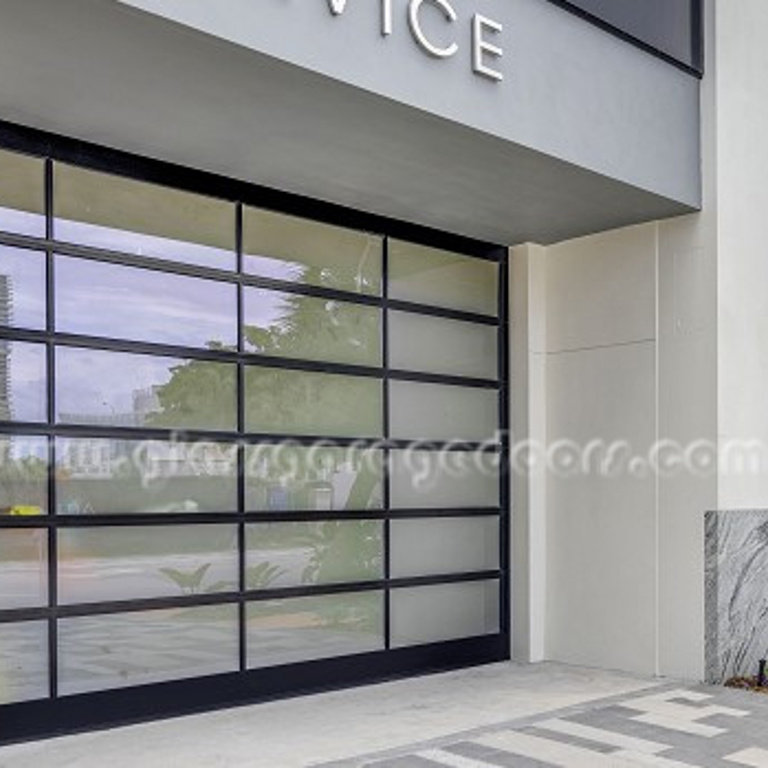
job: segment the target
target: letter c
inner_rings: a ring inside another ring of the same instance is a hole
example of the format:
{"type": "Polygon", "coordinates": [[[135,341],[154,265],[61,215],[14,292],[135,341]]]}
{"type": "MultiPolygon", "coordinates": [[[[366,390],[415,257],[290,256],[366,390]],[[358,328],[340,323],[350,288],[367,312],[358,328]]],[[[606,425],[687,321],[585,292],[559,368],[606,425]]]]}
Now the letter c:
{"type": "MultiPolygon", "coordinates": [[[[456,42],[444,48],[439,47],[430,42],[422,30],[420,19],[420,11],[425,0],[411,0],[409,10],[409,19],[411,31],[418,44],[428,53],[437,58],[448,58],[457,53],[459,47],[456,42]]],[[[454,9],[447,0],[428,0],[442,10],[449,22],[456,22],[458,17],[454,9]]]]}

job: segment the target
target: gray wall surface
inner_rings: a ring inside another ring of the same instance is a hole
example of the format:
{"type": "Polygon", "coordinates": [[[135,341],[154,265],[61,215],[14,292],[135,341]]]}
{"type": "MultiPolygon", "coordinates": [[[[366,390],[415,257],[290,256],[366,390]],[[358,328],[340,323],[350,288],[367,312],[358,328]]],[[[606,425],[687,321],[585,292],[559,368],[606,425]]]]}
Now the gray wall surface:
{"type": "Polygon", "coordinates": [[[422,13],[426,31],[438,42],[457,40],[459,52],[446,61],[432,58],[415,45],[407,24],[408,0],[393,0],[394,20],[392,35],[382,37],[379,0],[348,0],[344,14],[332,16],[328,0],[125,0],[125,4],[152,12],[207,33],[501,138],[692,206],[699,204],[698,83],[694,78],[633,47],[546,0],[452,0],[460,19],[451,25],[428,3],[422,13]],[[504,83],[497,83],[474,75],[471,65],[471,18],[476,11],[503,24],[502,34],[504,83]]]}

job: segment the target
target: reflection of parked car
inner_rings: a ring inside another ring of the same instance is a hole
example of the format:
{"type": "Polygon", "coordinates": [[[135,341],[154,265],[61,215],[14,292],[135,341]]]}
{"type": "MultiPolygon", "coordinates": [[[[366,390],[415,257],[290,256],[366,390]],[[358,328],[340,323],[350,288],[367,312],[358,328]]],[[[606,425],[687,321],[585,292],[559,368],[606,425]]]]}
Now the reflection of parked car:
{"type": "Polygon", "coordinates": [[[39,516],[43,514],[42,510],[39,506],[33,505],[16,505],[11,507],[8,513],[10,516],[19,517],[28,517],[39,516]]]}

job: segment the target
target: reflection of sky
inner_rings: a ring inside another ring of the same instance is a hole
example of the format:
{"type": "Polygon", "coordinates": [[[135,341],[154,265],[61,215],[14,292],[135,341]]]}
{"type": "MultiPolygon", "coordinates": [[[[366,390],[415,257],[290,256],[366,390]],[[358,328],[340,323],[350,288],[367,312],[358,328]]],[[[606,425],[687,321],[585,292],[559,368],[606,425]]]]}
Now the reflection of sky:
{"type": "Polygon", "coordinates": [[[57,419],[61,419],[62,414],[104,418],[132,413],[134,409],[133,392],[141,390],[166,383],[171,377],[171,368],[183,362],[178,359],[80,349],[59,348],[56,353],[57,375],[57,419]]]}
{"type": "Polygon", "coordinates": [[[244,321],[245,325],[264,329],[277,325],[289,315],[292,309],[288,302],[289,294],[279,293],[261,289],[247,289],[244,293],[244,321]]]}
{"type": "Polygon", "coordinates": [[[8,379],[11,404],[11,419],[18,421],[46,421],[46,363],[45,346],[38,344],[0,341],[0,356],[7,355],[10,370],[8,379]]]}
{"type": "Polygon", "coordinates": [[[11,436],[11,437],[4,436],[0,438],[0,465],[7,460],[17,461],[23,459],[34,458],[47,461],[48,453],[48,448],[47,439],[43,437],[11,436]]]}
{"type": "Polygon", "coordinates": [[[120,230],[86,223],[55,219],[55,239],[64,242],[71,242],[98,248],[143,256],[152,257],[199,266],[229,270],[235,270],[236,258],[234,251],[195,243],[184,242],[157,236],[120,230]]]}
{"type": "Polygon", "coordinates": [[[243,266],[246,273],[289,282],[303,282],[303,278],[306,267],[304,264],[266,256],[249,254],[244,254],[243,266]]]}
{"type": "Polygon", "coordinates": [[[205,346],[213,340],[234,347],[237,339],[236,286],[231,284],[65,257],[56,257],[56,306],[57,330],[61,331],[185,346],[205,346]]]}
{"type": "Polygon", "coordinates": [[[45,328],[45,255],[39,252],[0,246],[0,277],[5,276],[9,278],[9,308],[0,306],[0,315],[5,314],[6,309],[10,309],[10,326],[41,330],[45,328]]]}
{"type": "Polygon", "coordinates": [[[31,213],[0,207],[0,230],[9,231],[37,237],[45,237],[45,220],[43,215],[39,213],[31,213]]]}

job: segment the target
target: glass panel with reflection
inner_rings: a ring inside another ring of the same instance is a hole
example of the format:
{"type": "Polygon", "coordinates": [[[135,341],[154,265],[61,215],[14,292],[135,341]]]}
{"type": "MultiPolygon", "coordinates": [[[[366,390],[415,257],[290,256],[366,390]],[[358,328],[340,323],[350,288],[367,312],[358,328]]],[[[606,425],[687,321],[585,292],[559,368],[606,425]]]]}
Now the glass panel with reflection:
{"type": "Polygon", "coordinates": [[[383,525],[381,521],[365,520],[343,521],[334,520],[319,522],[263,523],[246,526],[247,553],[246,582],[249,590],[379,580],[383,575],[383,525]]]}
{"type": "Polygon", "coordinates": [[[48,538],[46,529],[0,529],[0,610],[41,607],[47,604],[48,596],[47,576],[48,538]]]}
{"type": "Polygon", "coordinates": [[[391,455],[392,508],[408,509],[497,508],[500,502],[499,484],[499,469],[500,453],[448,451],[439,452],[394,450],[391,455]]]}
{"type": "Polygon", "coordinates": [[[246,507],[247,511],[362,511],[370,509],[381,509],[383,504],[382,487],[382,455],[380,451],[329,447],[320,445],[309,448],[287,443],[276,445],[246,446],[245,459],[246,507]]]}
{"type": "Polygon", "coordinates": [[[382,366],[382,347],[381,310],[377,307],[253,288],[244,291],[244,338],[246,350],[265,355],[332,362],[353,365],[382,366]]]}
{"type": "Polygon", "coordinates": [[[233,430],[236,426],[236,366],[232,364],[75,348],[58,348],[56,352],[57,419],[59,423],[178,429],[233,430]]]}
{"type": "Polygon", "coordinates": [[[207,442],[163,441],[159,440],[143,441],[94,438],[57,438],[56,443],[57,512],[66,515],[158,514],[183,513],[233,513],[237,511],[237,449],[235,445],[207,442]]]}
{"type": "Polygon", "coordinates": [[[47,514],[48,466],[48,443],[46,437],[16,436],[0,435],[0,517],[10,517],[25,518],[47,514]]]}
{"type": "Polygon", "coordinates": [[[0,339],[0,421],[35,422],[44,422],[47,416],[46,361],[46,349],[44,345],[0,339]]]}
{"type": "Polygon", "coordinates": [[[44,330],[46,326],[46,262],[44,253],[36,251],[0,245],[0,326],[38,330],[44,330]]]}
{"type": "Polygon", "coordinates": [[[391,590],[391,641],[394,648],[494,634],[500,631],[499,588],[498,581],[487,581],[436,585],[391,590]]]}
{"type": "Polygon", "coordinates": [[[188,596],[236,591],[239,585],[237,562],[237,527],[233,525],[208,525],[204,526],[90,528],[60,528],[58,534],[58,596],[62,604],[106,602],[136,599],[188,596]]]}
{"type": "Polygon", "coordinates": [[[499,396],[496,390],[416,383],[404,381],[392,381],[390,385],[391,437],[402,439],[461,440],[482,442],[495,440],[498,427],[499,411],[499,396]]]}
{"type": "Polygon", "coordinates": [[[237,343],[237,287],[232,284],[83,259],[57,256],[55,268],[56,284],[56,330],[64,332],[180,346],[203,347],[214,349],[235,348],[237,343]]]}
{"type": "Polygon", "coordinates": [[[381,288],[382,238],[375,235],[264,210],[247,208],[244,211],[244,270],[248,273],[274,279],[318,286],[364,294],[379,295],[381,288]]]}
{"type": "Polygon", "coordinates": [[[498,311],[498,263],[393,239],[389,243],[389,298],[495,316],[498,311]]]}
{"type": "Polygon", "coordinates": [[[389,364],[393,369],[492,379],[498,379],[498,332],[497,327],[391,310],[388,315],[389,329],[389,364]]]}
{"type": "Polygon", "coordinates": [[[44,620],[0,625],[0,705],[48,698],[49,693],[48,668],[48,625],[44,620]]]}
{"type": "Polygon", "coordinates": [[[247,608],[248,668],[256,668],[384,650],[384,596],[381,591],[319,596],[251,603],[247,608]]]}
{"type": "Polygon", "coordinates": [[[376,378],[358,377],[270,368],[247,367],[245,374],[245,407],[246,427],[249,432],[262,433],[340,437],[379,437],[382,433],[382,381],[376,378]]]}
{"type": "Polygon", "coordinates": [[[182,608],[110,615],[67,618],[58,622],[59,664],[59,689],[61,694],[70,695],[238,671],[238,608],[234,605],[219,606],[182,608]]]}
{"type": "Polygon", "coordinates": [[[44,192],[44,160],[23,155],[0,149],[0,230],[38,237],[45,237],[44,192]]]}
{"type": "Polygon", "coordinates": [[[54,185],[55,235],[57,240],[136,255],[154,257],[201,266],[231,270],[235,269],[235,206],[231,203],[156,185],[61,164],[56,164],[54,185]]]}

